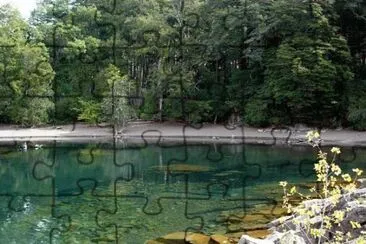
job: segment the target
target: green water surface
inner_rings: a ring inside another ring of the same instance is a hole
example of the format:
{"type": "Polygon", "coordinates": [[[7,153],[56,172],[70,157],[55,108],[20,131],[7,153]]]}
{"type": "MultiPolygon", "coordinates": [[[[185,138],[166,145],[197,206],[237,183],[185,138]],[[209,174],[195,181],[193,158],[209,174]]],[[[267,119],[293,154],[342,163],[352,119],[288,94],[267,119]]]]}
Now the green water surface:
{"type": "MultiPolygon", "coordinates": [[[[314,181],[313,166],[316,153],[312,147],[287,147],[251,145],[221,145],[217,144],[182,146],[173,146],[119,147],[115,150],[111,144],[99,144],[77,145],[55,143],[36,150],[31,148],[26,152],[19,151],[14,147],[0,147],[0,243],[141,243],[172,232],[183,231],[201,232],[206,234],[239,232],[254,226],[245,220],[245,215],[262,213],[260,209],[273,209],[281,205],[281,190],[277,183],[283,179],[306,188],[306,184],[314,181]]],[[[366,149],[344,148],[340,162],[342,168],[346,171],[356,167],[366,170],[366,149]]],[[[262,224],[272,219],[276,216],[267,210],[260,220],[262,224]]]]}

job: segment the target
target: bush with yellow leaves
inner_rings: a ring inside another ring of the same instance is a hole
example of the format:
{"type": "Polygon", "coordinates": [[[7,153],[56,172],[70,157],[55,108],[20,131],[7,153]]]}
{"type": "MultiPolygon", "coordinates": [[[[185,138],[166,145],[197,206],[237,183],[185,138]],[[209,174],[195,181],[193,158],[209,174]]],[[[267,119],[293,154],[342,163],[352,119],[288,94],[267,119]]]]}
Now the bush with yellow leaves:
{"type": "Polygon", "coordinates": [[[366,189],[357,189],[357,180],[362,175],[363,171],[357,168],[353,170],[354,177],[347,173],[343,173],[341,169],[336,163],[337,157],[341,152],[339,148],[333,147],[329,153],[323,151],[320,146],[320,134],[316,131],[309,131],[306,136],[309,144],[318,149],[318,162],[313,166],[317,177],[318,189],[314,187],[310,189],[309,195],[302,194],[295,186],[289,187],[287,181],[281,181],[279,185],[283,187],[283,206],[292,216],[281,222],[281,226],[285,229],[295,229],[304,239],[308,243],[346,243],[352,241],[352,243],[366,243],[366,237],[365,227],[359,221],[361,216],[366,219],[366,189]],[[296,197],[300,197],[304,201],[298,206],[292,206],[291,199],[296,197]]]}

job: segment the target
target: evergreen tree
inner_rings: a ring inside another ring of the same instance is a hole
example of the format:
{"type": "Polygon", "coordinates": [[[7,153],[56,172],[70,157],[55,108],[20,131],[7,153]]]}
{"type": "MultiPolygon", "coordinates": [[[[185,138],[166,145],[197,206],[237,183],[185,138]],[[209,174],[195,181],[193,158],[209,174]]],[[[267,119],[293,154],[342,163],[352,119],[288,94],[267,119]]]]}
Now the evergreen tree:
{"type": "Polygon", "coordinates": [[[337,33],[336,29],[331,25],[320,4],[316,3],[305,4],[296,1],[296,11],[291,8],[295,3],[291,1],[277,1],[273,6],[274,10],[278,10],[283,15],[278,14],[277,31],[281,38],[280,44],[273,51],[269,48],[266,61],[265,88],[272,99],[270,106],[272,123],[292,124],[310,121],[316,125],[329,126],[335,126],[341,115],[345,113],[346,106],[345,89],[354,76],[349,66],[351,59],[346,40],[337,33]],[[302,20],[301,22],[297,21],[295,26],[295,19],[302,20]],[[290,20],[290,24],[285,24],[290,20]]]}

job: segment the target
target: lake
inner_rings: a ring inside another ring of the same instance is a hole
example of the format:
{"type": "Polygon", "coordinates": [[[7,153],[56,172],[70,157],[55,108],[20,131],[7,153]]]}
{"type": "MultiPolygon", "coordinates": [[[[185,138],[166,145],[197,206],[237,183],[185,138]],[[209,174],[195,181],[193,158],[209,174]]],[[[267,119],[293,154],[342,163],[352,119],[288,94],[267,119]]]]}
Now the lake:
{"type": "MultiPolygon", "coordinates": [[[[14,147],[0,147],[0,243],[84,243],[97,242],[141,243],[177,231],[230,234],[259,229],[266,223],[282,214],[281,205],[282,190],[277,182],[284,180],[297,185],[305,191],[314,181],[313,166],[317,152],[311,147],[268,146],[258,145],[232,145],[206,144],[185,146],[177,145],[158,146],[154,145],[129,147],[125,145],[114,149],[112,145],[107,143],[91,144],[76,144],[54,143],[39,149],[30,149],[25,152],[19,151],[14,147]]],[[[343,148],[339,162],[342,169],[347,172],[356,167],[366,170],[366,148],[343,148]]]]}

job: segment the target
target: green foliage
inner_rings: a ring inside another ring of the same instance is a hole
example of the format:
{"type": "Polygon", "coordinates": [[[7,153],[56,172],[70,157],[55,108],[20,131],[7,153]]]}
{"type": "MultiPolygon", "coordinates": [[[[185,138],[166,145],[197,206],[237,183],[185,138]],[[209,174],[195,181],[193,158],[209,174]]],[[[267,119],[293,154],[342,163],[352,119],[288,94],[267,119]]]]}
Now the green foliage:
{"type": "Polygon", "coordinates": [[[8,122],[17,123],[27,126],[44,124],[50,121],[50,115],[53,111],[53,103],[51,99],[53,94],[51,83],[54,76],[54,72],[49,62],[49,57],[45,45],[38,42],[27,42],[27,35],[29,32],[29,27],[26,22],[22,20],[18,12],[7,5],[0,7],[0,71],[1,75],[0,80],[0,93],[10,97],[0,103],[1,116],[0,120],[8,122]]]}
{"type": "Polygon", "coordinates": [[[76,121],[80,112],[80,104],[77,98],[60,98],[62,99],[58,99],[55,105],[55,110],[56,120],[66,123],[76,121]]]}
{"type": "MultiPolygon", "coordinates": [[[[303,123],[326,126],[351,125],[359,129],[364,128],[363,98],[352,91],[356,89],[363,90],[366,86],[359,87],[354,80],[366,79],[364,39],[366,35],[364,3],[360,0],[303,2],[295,0],[281,0],[262,2],[252,0],[228,1],[191,1],[149,0],[141,2],[135,1],[116,1],[116,9],[120,9],[118,17],[102,8],[109,1],[98,1],[42,0],[27,25],[11,7],[2,7],[0,13],[0,47],[16,43],[12,48],[0,48],[0,74],[6,73],[6,81],[0,83],[0,93],[13,95],[20,99],[24,95],[39,95],[48,97],[55,102],[55,118],[42,116],[41,123],[47,123],[52,119],[65,122],[74,120],[84,113],[79,107],[78,100],[91,101],[101,106],[98,120],[122,124],[138,116],[144,119],[176,119],[190,121],[227,122],[238,110],[246,123],[257,126],[303,123]],[[136,111],[129,104],[129,96],[145,98],[145,104],[136,111]],[[131,47],[111,50],[114,45],[131,47]],[[54,45],[61,46],[55,50],[54,45]]],[[[25,109],[27,104],[5,100],[0,102],[0,121],[7,122],[20,121],[14,111],[25,109]]],[[[48,106],[41,106],[43,112],[53,110],[48,106]]],[[[91,115],[91,110],[87,109],[86,114],[91,115]]]]}
{"type": "Polygon", "coordinates": [[[210,106],[210,101],[195,101],[191,100],[186,102],[185,107],[186,112],[188,115],[188,119],[187,117],[188,122],[193,123],[205,122],[209,121],[210,117],[210,113],[211,114],[213,109],[211,105],[210,106]]]}
{"type": "Polygon", "coordinates": [[[101,104],[103,118],[113,124],[120,125],[124,127],[127,122],[131,119],[136,117],[136,113],[134,109],[129,105],[128,98],[130,91],[134,88],[127,76],[122,76],[119,69],[113,65],[109,65],[106,69],[101,72],[98,76],[101,82],[101,87],[97,87],[97,91],[100,91],[104,98],[102,99],[101,104]]]}
{"type": "MultiPolygon", "coordinates": [[[[304,121],[311,121],[311,118],[317,117],[320,110],[322,114],[322,120],[316,123],[326,126],[332,126],[331,121],[339,112],[344,113],[337,104],[344,102],[342,99],[343,93],[342,89],[354,76],[347,65],[350,59],[350,55],[345,40],[341,37],[337,36],[335,32],[329,24],[327,18],[323,13],[322,7],[318,4],[311,4],[313,18],[306,19],[306,16],[299,17],[305,19],[301,24],[292,30],[287,27],[286,31],[292,31],[292,36],[283,39],[282,43],[277,48],[274,56],[268,58],[266,62],[267,66],[265,81],[267,88],[274,98],[275,106],[282,108],[287,111],[292,119],[292,123],[298,123],[304,121]],[[304,29],[310,29],[312,32],[299,32],[304,29]]],[[[307,6],[304,6],[302,14],[307,16],[307,6]]],[[[287,13],[290,15],[295,13],[287,13]]]]}
{"type": "Polygon", "coordinates": [[[184,118],[183,110],[182,105],[183,103],[181,99],[165,99],[164,101],[163,118],[167,119],[168,120],[183,120],[184,118]]]}
{"type": "Polygon", "coordinates": [[[349,103],[350,103],[348,112],[348,116],[347,118],[353,128],[357,130],[366,130],[366,85],[359,81],[359,84],[355,86],[357,89],[351,91],[350,99],[349,103]]]}
{"type": "Polygon", "coordinates": [[[94,100],[84,100],[80,99],[79,102],[79,111],[78,120],[84,121],[88,123],[94,124],[98,124],[100,121],[102,111],[101,108],[100,103],[94,100]]]}
{"type": "Polygon", "coordinates": [[[150,120],[154,119],[157,113],[157,98],[151,93],[147,93],[144,97],[144,103],[141,109],[141,116],[140,114],[141,119],[146,120],[150,120]]]}
{"type": "Polygon", "coordinates": [[[263,127],[268,125],[269,124],[270,116],[270,112],[268,106],[269,105],[262,101],[264,100],[256,99],[252,99],[246,104],[245,109],[245,114],[244,121],[249,124],[254,126],[263,127]]]}
{"type": "MultiPolygon", "coordinates": [[[[354,179],[347,173],[343,173],[337,162],[338,156],[341,152],[339,148],[333,147],[328,154],[320,148],[320,134],[316,131],[309,131],[306,136],[310,145],[318,149],[318,161],[314,166],[318,184],[320,189],[318,190],[314,187],[310,189],[311,193],[316,195],[316,198],[325,201],[321,204],[312,204],[308,208],[302,203],[295,207],[291,205],[291,198],[299,197],[303,200],[312,198],[311,195],[304,195],[294,185],[289,189],[286,181],[279,182],[284,191],[283,200],[283,207],[290,213],[296,216],[300,216],[301,220],[295,218],[290,220],[295,227],[296,231],[300,231],[306,238],[307,242],[312,243],[332,243],[336,244],[341,243],[346,243],[356,238],[363,244],[365,240],[362,235],[361,226],[354,215],[348,214],[352,211],[352,207],[348,207],[342,200],[349,201],[357,187],[357,179],[363,174],[363,170],[357,168],[352,170],[354,173],[354,179]],[[320,224],[315,220],[316,218],[320,218],[320,224]],[[343,199],[342,194],[349,195],[343,199]],[[352,233],[350,231],[344,232],[351,229],[352,233]],[[358,238],[354,235],[360,236],[358,238]]],[[[362,199],[354,199],[359,202],[362,199]]]]}
{"type": "Polygon", "coordinates": [[[54,109],[54,105],[49,99],[45,98],[20,98],[22,99],[12,100],[11,107],[9,112],[12,122],[26,126],[41,125],[47,123],[49,120],[49,115],[53,113],[54,109]]]}
{"type": "Polygon", "coordinates": [[[350,112],[348,116],[348,120],[352,123],[354,129],[359,130],[366,130],[366,104],[364,100],[363,103],[357,105],[359,106],[356,107],[362,107],[360,108],[351,108],[350,112]]]}

